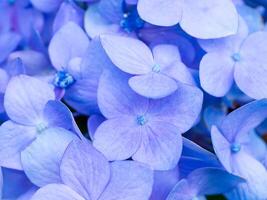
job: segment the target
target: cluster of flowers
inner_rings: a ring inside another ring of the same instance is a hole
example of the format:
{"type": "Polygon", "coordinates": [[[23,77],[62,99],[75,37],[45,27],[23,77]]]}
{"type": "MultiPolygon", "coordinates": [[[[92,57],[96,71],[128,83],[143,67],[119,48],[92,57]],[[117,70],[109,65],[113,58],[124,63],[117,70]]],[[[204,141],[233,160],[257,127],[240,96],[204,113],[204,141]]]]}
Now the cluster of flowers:
{"type": "Polygon", "coordinates": [[[4,200],[190,200],[220,198],[209,195],[221,195],[230,200],[267,200],[267,149],[264,139],[267,132],[267,61],[267,34],[264,22],[266,16],[267,1],[262,0],[98,0],[0,0],[0,196],[4,200]]]}

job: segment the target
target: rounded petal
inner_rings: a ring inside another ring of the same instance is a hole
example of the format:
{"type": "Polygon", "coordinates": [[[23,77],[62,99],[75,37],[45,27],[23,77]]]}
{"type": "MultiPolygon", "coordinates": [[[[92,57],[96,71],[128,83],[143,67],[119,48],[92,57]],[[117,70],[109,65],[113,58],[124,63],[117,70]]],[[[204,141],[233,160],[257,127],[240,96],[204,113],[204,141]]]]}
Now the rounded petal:
{"type": "Polygon", "coordinates": [[[239,15],[238,28],[237,33],[234,35],[229,36],[221,38],[213,39],[207,39],[203,40],[199,39],[198,41],[201,47],[202,48],[207,52],[216,52],[227,51],[233,53],[239,52],[241,46],[244,41],[248,35],[249,34],[248,29],[248,28],[245,21],[239,15]]]}
{"type": "Polygon", "coordinates": [[[97,5],[90,5],[85,14],[84,21],[84,26],[87,33],[91,38],[93,38],[102,34],[106,34],[113,33],[118,31],[120,27],[116,24],[113,23],[107,19],[99,13],[99,10],[97,5]]]}
{"type": "Polygon", "coordinates": [[[180,61],[175,61],[170,65],[166,67],[162,70],[162,73],[176,80],[177,81],[190,85],[196,85],[195,81],[191,73],[187,67],[180,61]]]}
{"type": "Polygon", "coordinates": [[[53,65],[57,70],[61,70],[67,67],[70,60],[76,57],[82,57],[87,49],[89,44],[89,40],[87,36],[84,32],[78,25],[73,22],[69,22],[65,25],[58,31],[56,33],[51,40],[48,49],[50,58],[53,65]]]}
{"type": "Polygon", "coordinates": [[[207,39],[218,38],[236,34],[238,27],[238,15],[234,5],[231,0],[222,0],[218,1],[210,0],[197,0],[199,1],[191,0],[185,0],[183,7],[183,15],[181,20],[180,25],[184,31],[193,36],[197,38],[203,39],[207,39]]]}
{"type": "Polygon", "coordinates": [[[8,115],[13,121],[26,125],[36,125],[41,121],[42,117],[42,113],[44,108],[46,104],[49,100],[53,100],[55,97],[54,92],[52,86],[44,82],[32,77],[24,75],[20,75],[11,79],[7,87],[4,99],[4,103],[5,109],[8,115]]]}
{"type": "MultiPolygon", "coordinates": [[[[85,200],[84,198],[67,186],[62,184],[49,184],[44,187],[40,188],[33,196],[31,199],[32,200],[72,200],[85,200]]],[[[86,199],[89,200],[91,199],[86,199]]]]}
{"type": "Polygon", "coordinates": [[[147,111],[148,104],[149,100],[148,99],[138,95],[128,86],[128,82],[129,76],[126,75],[120,72],[112,71],[105,71],[102,75],[99,82],[97,98],[99,107],[101,112],[106,118],[110,118],[119,117],[123,115],[139,115],[147,111]]]}
{"type": "Polygon", "coordinates": [[[46,12],[52,12],[56,10],[60,5],[63,0],[30,0],[34,7],[41,11],[46,12]]]}
{"type": "Polygon", "coordinates": [[[234,174],[238,175],[246,180],[246,183],[242,186],[240,187],[243,187],[243,192],[255,197],[258,197],[255,199],[266,199],[267,197],[267,193],[266,189],[267,185],[267,173],[266,169],[263,164],[258,161],[248,154],[241,150],[240,152],[233,156],[232,165],[232,170],[234,174]]]}
{"type": "Polygon", "coordinates": [[[161,66],[165,66],[163,67],[170,65],[174,62],[176,61],[180,61],[180,55],[178,47],[174,45],[166,44],[161,44],[156,46],[155,46],[152,51],[153,51],[153,55],[155,62],[161,66]]]}
{"type": "Polygon", "coordinates": [[[132,161],[117,161],[112,163],[111,164],[111,173],[112,175],[108,185],[98,200],[114,200],[112,199],[121,200],[148,200],[152,189],[153,181],[153,171],[144,166],[136,162],[132,161]]]}
{"type": "Polygon", "coordinates": [[[161,99],[155,100],[150,100],[150,104],[147,113],[151,121],[156,122],[164,122],[167,124],[171,124],[177,127],[177,133],[183,133],[190,129],[196,121],[200,113],[202,107],[203,97],[203,93],[197,88],[188,85],[180,84],[177,91],[171,95],[167,97],[161,99]]]}
{"type": "Polygon", "coordinates": [[[138,12],[141,18],[146,21],[152,24],[160,26],[171,26],[176,24],[181,20],[182,16],[182,14],[183,0],[163,0],[165,1],[159,0],[152,0],[154,1],[148,0],[139,0],[137,6],[138,12]]]}
{"type": "Polygon", "coordinates": [[[62,159],[60,169],[60,173],[63,183],[71,187],[75,191],[87,199],[98,199],[101,194],[105,188],[109,180],[110,176],[110,169],[109,164],[107,160],[100,152],[96,151],[91,144],[86,141],[73,140],[66,150],[62,159]]]}
{"type": "Polygon", "coordinates": [[[134,117],[124,116],[122,115],[120,118],[110,119],[103,122],[98,128],[95,133],[94,138],[93,145],[101,152],[106,156],[108,160],[123,160],[128,158],[132,156],[136,151],[140,144],[141,138],[141,131],[137,125],[134,117]]]}
{"type": "Polygon", "coordinates": [[[199,74],[200,78],[200,82],[203,89],[210,94],[217,97],[221,97],[225,95],[230,89],[233,83],[234,77],[234,62],[231,58],[231,57],[224,53],[207,53],[202,59],[200,65],[199,74]]]}
{"type": "Polygon", "coordinates": [[[129,79],[129,84],[132,89],[137,93],[142,96],[149,98],[156,99],[165,97],[171,94],[176,91],[178,87],[176,81],[162,74],[151,72],[151,73],[144,75],[135,76],[129,79]]]}
{"type": "Polygon", "coordinates": [[[1,51],[0,58],[0,63],[4,61],[13,50],[15,50],[15,49],[19,43],[21,39],[21,38],[17,33],[8,32],[0,34],[0,53],[1,51]]]}
{"type": "Polygon", "coordinates": [[[109,35],[102,35],[104,36],[100,36],[101,42],[105,51],[113,63],[124,72],[132,74],[144,74],[149,72],[152,71],[153,65],[154,65],[153,58],[152,54],[149,48],[141,41],[137,39],[132,38],[123,36],[109,35]]]}
{"type": "Polygon", "coordinates": [[[16,124],[11,121],[7,121],[1,125],[0,130],[0,165],[3,167],[11,168],[15,169],[22,170],[21,161],[20,157],[22,151],[34,140],[36,136],[35,129],[31,127],[23,126],[16,124]]]}
{"type": "Polygon", "coordinates": [[[61,183],[60,172],[60,163],[63,155],[67,147],[72,140],[76,138],[74,133],[73,133],[61,128],[49,128],[40,134],[35,141],[24,150],[21,154],[21,160],[23,168],[26,174],[31,181],[37,186],[41,187],[47,184],[54,183],[61,183]]]}
{"type": "Polygon", "coordinates": [[[256,32],[258,33],[251,34],[244,42],[242,46],[240,51],[241,61],[236,64],[235,75],[234,73],[235,80],[238,86],[244,93],[252,98],[256,99],[267,98],[267,82],[266,78],[267,74],[267,57],[265,56],[267,53],[267,32],[256,32]]]}
{"type": "Polygon", "coordinates": [[[157,122],[155,123],[151,122],[147,126],[142,128],[141,131],[142,138],[140,146],[132,158],[137,161],[142,162],[148,165],[155,170],[168,170],[174,168],[177,164],[179,160],[182,150],[182,140],[181,135],[175,126],[162,122],[157,122]]]}

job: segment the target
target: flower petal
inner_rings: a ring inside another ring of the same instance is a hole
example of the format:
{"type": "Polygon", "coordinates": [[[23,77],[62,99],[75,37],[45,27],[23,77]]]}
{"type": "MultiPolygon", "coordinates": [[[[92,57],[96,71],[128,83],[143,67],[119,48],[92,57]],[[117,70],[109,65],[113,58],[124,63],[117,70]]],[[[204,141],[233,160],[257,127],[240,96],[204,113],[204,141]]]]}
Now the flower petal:
{"type": "Polygon", "coordinates": [[[15,169],[22,170],[20,155],[20,154],[35,138],[36,137],[35,128],[24,126],[18,125],[11,121],[7,121],[1,125],[0,130],[0,165],[3,167],[11,168],[15,169]]]}
{"type": "Polygon", "coordinates": [[[70,60],[76,57],[82,57],[86,50],[89,44],[89,40],[87,36],[84,32],[78,25],[73,22],[69,22],[65,25],[58,31],[56,33],[51,40],[48,49],[51,61],[53,65],[57,70],[61,70],[66,68],[67,67],[70,60]]]}
{"type": "Polygon", "coordinates": [[[191,0],[185,0],[183,8],[183,15],[180,24],[183,30],[189,34],[197,38],[205,39],[218,38],[227,36],[232,35],[236,33],[238,28],[238,15],[234,5],[231,0],[222,0],[218,1],[210,0],[197,0],[199,1],[191,0]]]}
{"type": "Polygon", "coordinates": [[[155,100],[150,100],[149,108],[147,113],[149,116],[151,121],[156,122],[164,122],[168,124],[176,125],[178,133],[183,133],[190,129],[193,125],[197,119],[201,110],[203,99],[203,95],[201,91],[197,88],[183,84],[179,84],[178,90],[174,93],[166,98],[155,100]]]}
{"type": "Polygon", "coordinates": [[[8,115],[13,121],[26,125],[36,125],[40,121],[42,117],[42,113],[46,103],[50,100],[53,100],[55,97],[52,86],[44,82],[32,77],[24,75],[20,75],[11,79],[6,89],[5,97],[4,102],[5,109],[8,115]]]}
{"type": "Polygon", "coordinates": [[[224,53],[219,52],[221,53],[209,53],[204,56],[201,61],[199,73],[201,85],[204,90],[210,94],[217,97],[221,97],[225,95],[230,89],[233,83],[234,77],[234,62],[231,58],[231,57],[224,53]]]}
{"type": "Polygon", "coordinates": [[[137,161],[145,163],[153,169],[158,170],[168,170],[174,168],[177,164],[179,160],[182,150],[182,140],[181,135],[176,127],[170,124],[162,122],[151,123],[149,122],[148,126],[141,129],[142,133],[142,138],[140,146],[132,158],[137,161]]]}
{"type": "Polygon", "coordinates": [[[87,199],[98,199],[101,193],[102,193],[108,182],[110,177],[110,171],[109,164],[105,157],[99,152],[94,149],[92,145],[86,141],[74,140],[68,147],[65,152],[61,162],[60,171],[60,175],[62,179],[63,183],[69,186],[74,190],[87,199]]]}
{"type": "Polygon", "coordinates": [[[124,116],[123,115],[119,118],[116,118],[107,120],[102,123],[95,132],[93,144],[96,148],[106,156],[108,160],[123,160],[128,158],[132,156],[136,151],[140,144],[141,138],[141,130],[137,125],[134,117],[124,116]]]}
{"type": "Polygon", "coordinates": [[[240,51],[241,61],[236,64],[235,72],[234,76],[236,82],[238,86],[244,93],[255,99],[267,98],[267,82],[266,78],[267,74],[267,65],[266,67],[267,59],[266,55],[267,53],[267,32],[256,32],[258,33],[251,34],[244,42],[242,46],[240,51]]]}
{"type": "Polygon", "coordinates": [[[59,173],[59,169],[61,160],[64,153],[68,145],[72,140],[76,138],[74,133],[73,133],[61,128],[49,128],[40,134],[35,141],[24,150],[21,154],[21,160],[23,168],[26,174],[32,182],[36,185],[40,187],[52,183],[60,183],[61,179],[59,173]]]}
{"type": "Polygon", "coordinates": [[[105,71],[102,75],[99,82],[98,93],[97,95],[98,99],[98,105],[102,114],[107,118],[119,117],[123,115],[138,115],[146,112],[148,105],[149,100],[136,94],[128,85],[129,76],[120,72],[112,71],[105,71]]]}
{"type": "MultiPolygon", "coordinates": [[[[61,184],[49,184],[44,187],[40,188],[33,196],[31,199],[32,200],[72,200],[85,200],[85,199],[70,188],[68,186],[61,184]]],[[[86,199],[89,200],[91,199],[86,199]]]]}
{"type": "Polygon", "coordinates": [[[129,79],[129,84],[132,89],[137,93],[142,96],[149,98],[156,99],[165,97],[171,94],[178,89],[176,81],[162,74],[152,72],[144,75],[135,76],[129,79]]]}
{"type": "Polygon", "coordinates": [[[182,14],[183,1],[179,0],[163,0],[165,1],[159,0],[152,0],[154,1],[148,0],[139,0],[137,6],[138,12],[142,19],[152,24],[160,26],[171,26],[176,24],[181,20],[182,14]]]}
{"type": "Polygon", "coordinates": [[[148,200],[152,189],[153,179],[153,172],[146,167],[136,162],[132,161],[117,161],[112,163],[111,164],[111,178],[105,190],[100,197],[99,200],[110,200],[114,199],[119,200],[132,200],[136,199],[141,200],[148,200]]]}
{"type": "Polygon", "coordinates": [[[123,71],[132,74],[143,74],[147,73],[151,71],[154,64],[152,54],[150,50],[144,43],[139,40],[128,37],[111,35],[104,35],[100,36],[103,47],[106,52],[113,63],[119,68],[123,71]]]}

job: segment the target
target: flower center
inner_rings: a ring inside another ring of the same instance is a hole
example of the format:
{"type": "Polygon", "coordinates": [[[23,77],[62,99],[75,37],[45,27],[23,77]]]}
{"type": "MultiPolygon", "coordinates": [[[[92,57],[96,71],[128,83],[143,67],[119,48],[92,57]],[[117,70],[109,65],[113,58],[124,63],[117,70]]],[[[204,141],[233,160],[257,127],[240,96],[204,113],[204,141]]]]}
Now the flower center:
{"type": "Polygon", "coordinates": [[[75,82],[75,79],[68,73],[64,71],[58,71],[55,76],[54,81],[55,82],[53,82],[56,87],[65,88],[69,87],[71,85],[75,82]]]}
{"type": "Polygon", "coordinates": [[[231,145],[230,149],[231,147],[231,152],[234,153],[238,153],[241,149],[241,145],[237,143],[235,143],[231,144],[231,145]]]}
{"type": "Polygon", "coordinates": [[[45,130],[47,129],[47,125],[43,123],[38,123],[40,124],[36,125],[36,130],[38,134],[40,134],[45,130]]]}
{"type": "Polygon", "coordinates": [[[235,53],[231,56],[232,58],[235,62],[239,62],[241,59],[241,57],[239,53],[235,53]]]}
{"type": "Polygon", "coordinates": [[[158,73],[161,71],[161,68],[159,64],[155,64],[152,68],[152,71],[158,73]]]}
{"type": "Polygon", "coordinates": [[[138,125],[142,126],[146,124],[147,120],[144,115],[141,115],[137,116],[136,120],[138,125]]]}
{"type": "Polygon", "coordinates": [[[122,29],[129,33],[136,30],[143,28],[145,22],[140,18],[136,9],[134,9],[130,11],[124,13],[123,16],[122,20],[120,21],[120,25],[122,29]]]}

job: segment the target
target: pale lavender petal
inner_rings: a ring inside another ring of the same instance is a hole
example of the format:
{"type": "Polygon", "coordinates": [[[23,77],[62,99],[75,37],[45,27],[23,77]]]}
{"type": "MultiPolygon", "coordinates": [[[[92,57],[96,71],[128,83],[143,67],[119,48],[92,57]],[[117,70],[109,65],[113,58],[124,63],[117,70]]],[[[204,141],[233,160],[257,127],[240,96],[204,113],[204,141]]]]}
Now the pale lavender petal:
{"type": "Polygon", "coordinates": [[[24,75],[20,75],[11,79],[7,87],[5,95],[4,104],[7,113],[10,118],[16,122],[26,125],[35,125],[40,122],[42,117],[42,113],[46,103],[50,100],[53,100],[55,97],[52,86],[42,81],[32,77],[24,75]]]}
{"type": "Polygon", "coordinates": [[[137,93],[142,96],[144,96],[148,98],[156,99],[165,97],[171,94],[176,91],[178,87],[176,81],[162,74],[153,72],[143,75],[135,76],[129,79],[129,86],[137,93]]]}
{"type": "Polygon", "coordinates": [[[189,34],[197,38],[206,39],[218,38],[227,36],[232,35],[236,33],[238,28],[238,15],[234,5],[231,0],[222,0],[218,1],[210,0],[197,0],[199,1],[191,0],[184,1],[182,20],[181,20],[180,24],[183,30],[189,34]]]}
{"type": "Polygon", "coordinates": [[[131,89],[128,85],[129,76],[122,73],[113,71],[114,72],[105,71],[102,75],[100,79],[98,90],[98,105],[102,114],[107,118],[119,117],[122,115],[127,115],[131,114],[137,115],[146,112],[148,105],[148,99],[145,98],[138,95],[134,92],[131,89]]]}
{"type": "Polygon", "coordinates": [[[160,26],[171,26],[176,24],[180,21],[182,17],[183,1],[181,0],[163,0],[165,1],[159,0],[152,0],[154,1],[148,0],[139,0],[137,6],[138,12],[142,19],[152,24],[160,26]]]}
{"type": "Polygon", "coordinates": [[[267,32],[257,32],[250,35],[244,42],[241,48],[240,53],[241,61],[236,63],[235,74],[234,73],[235,80],[239,88],[247,95],[252,98],[256,99],[267,98],[267,82],[266,78],[267,74],[267,65],[266,67],[267,59],[266,55],[267,53],[267,32]]]}
{"type": "Polygon", "coordinates": [[[149,117],[150,115],[150,120],[154,122],[166,122],[164,123],[175,125],[177,128],[178,133],[183,133],[190,129],[196,121],[201,110],[203,98],[203,93],[197,88],[188,85],[180,84],[177,91],[171,95],[165,98],[157,100],[150,101],[148,113],[149,117]]]}
{"type": "Polygon", "coordinates": [[[162,73],[176,80],[177,81],[190,85],[196,85],[195,81],[191,73],[187,67],[180,61],[175,61],[170,65],[166,67],[162,70],[162,73]]]}
{"type": "Polygon", "coordinates": [[[166,199],[169,193],[175,185],[179,180],[179,170],[177,165],[174,169],[161,171],[154,171],[154,178],[153,189],[150,198],[150,200],[159,200],[166,199]]]}
{"type": "Polygon", "coordinates": [[[99,13],[99,10],[97,5],[90,5],[85,14],[84,23],[85,29],[88,35],[92,38],[93,38],[102,34],[105,34],[114,33],[118,32],[120,28],[119,25],[113,23],[108,19],[107,19],[99,13]]]}
{"type": "Polygon", "coordinates": [[[17,46],[21,39],[21,37],[16,33],[11,32],[8,32],[0,34],[0,52],[1,50],[0,58],[0,62],[4,61],[8,56],[17,46]]]}
{"type": "Polygon", "coordinates": [[[34,7],[43,12],[52,12],[56,10],[60,5],[63,0],[30,0],[34,7]]]}
{"type": "Polygon", "coordinates": [[[83,17],[84,13],[82,9],[74,4],[74,3],[63,2],[60,7],[54,20],[53,28],[53,32],[55,32],[57,31],[64,25],[68,22],[71,21],[78,24],[78,25],[82,26],[83,22],[83,17]]]}
{"type": "Polygon", "coordinates": [[[156,170],[168,170],[174,168],[177,164],[179,160],[182,150],[182,139],[178,129],[174,126],[170,124],[158,121],[157,123],[149,122],[147,126],[141,128],[141,134],[142,138],[140,146],[132,158],[137,161],[145,163],[151,167],[156,170]]]}
{"type": "Polygon", "coordinates": [[[139,40],[133,38],[121,36],[109,35],[104,35],[100,37],[104,49],[110,58],[113,63],[119,68],[125,72],[132,74],[144,74],[149,72],[152,71],[153,65],[154,65],[153,58],[152,54],[150,50],[144,43],[139,40]]]}
{"type": "Polygon", "coordinates": [[[132,161],[118,161],[111,163],[111,178],[105,190],[100,197],[99,200],[114,200],[112,199],[121,200],[147,200],[149,197],[152,189],[153,181],[153,171],[148,168],[144,166],[139,163],[132,161]]]}
{"type": "Polygon", "coordinates": [[[74,133],[73,133],[61,128],[49,128],[38,135],[35,141],[24,150],[21,154],[21,160],[23,168],[26,174],[31,181],[36,185],[40,187],[52,183],[61,183],[61,180],[59,172],[60,170],[60,163],[63,155],[67,147],[72,140],[76,138],[74,133]]]}
{"type": "Polygon", "coordinates": [[[48,49],[51,61],[53,65],[56,69],[61,70],[67,67],[70,60],[76,57],[82,57],[84,54],[89,44],[89,40],[87,36],[84,32],[78,25],[73,22],[69,22],[65,25],[58,31],[56,33],[51,40],[48,49]]]}
{"type": "MultiPolygon", "coordinates": [[[[65,185],[61,184],[49,184],[44,187],[40,188],[33,196],[31,199],[32,200],[72,200],[85,200],[85,198],[84,198],[74,191],[69,187],[65,185]]],[[[86,199],[89,200],[91,199],[86,199]]]]}
{"type": "Polygon", "coordinates": [[[65,152],[61,162],[60,171],[60,175],[64,183],[69,186],[75,191],[87,199],[98,199],[108,183],[110,176],[110,169],[109,164],[105,157],[99,152],[89,143],[85,141],[74,140],[68,147],[65,152]]]}
{"type": "Polygon", "coordinates": [[[36,137],[35,128],[23,126],[16,124],[11,121],[7,121],[1,125],[0,130],[0,147],[1,145],[0,154],[0,166],[15,169],[22,170],[20,155],[21,153],[35,138],[36,137]]]}
{"type": "Polygon", "coordinates": [[[248,154],[241,150],[240,152],[233,156],[232,165],[232,172],[237,175],[241,176],[243,178],[247,181],[247,185],[245,184],[244,183],[245,190],[243,191],[249,193],[247,194],[252,194],[258,198],[259,199],[266,199],[267,197],[267,193],[266,189],[267,185],[267,173],[266,169],[263,164],[258,161],[248,154]]]}
{"type": "Polygon", "coordinates": [[[10,60],[17,59],[21,59],[22,62],[24,66],[24,71],[25,71],[27,75],[33,75],[40,74],[43,70],[47,70],[51,69],[49,62],[45,54],[41,53],[37,51],[29,50],[25,50],[21,51],[16,51],[10,54],[9,59],[10,60]]]}
{"type": "Polygon", "coordinates": [[[120,118],[115,118],[104,121],[98,128],[95,133],[94,138],[93,145],[101,152],[106,156],[108,160],[123,160],[128,158],[132,156],[137,150],[140,145],[142,132],[137,125],[136,120],[134,116],[125,116],[121,115],[120,118]]]}
{"type": "Polygon", "coordinates": [[[153,52],[153,56],[156,63],[163,67],[165,67],[172,64],[176,61],[180,61],[180,55],[178,47],[174,45],[166,44],[162,44],[154,47],[152,51],[153,52]]]}
{"type": "Polygon", "coordinates": [[[217,97],[221,97],[225,95],[230,89],[233,83],[234,79],[234,62],[231,58],[226,52],[221,52],[219,53],[209,53],[204,56],[201,61],[200,64],[199,74],[200,78],[200,82],[203,89],[210,94],[217,97]]]}
{"type": "Polygon", "coordinates": [[[234,35],[229,36],[221,38],[215,39],[207,39],[203,40],[199,39],[198,41],[201,47],[207,52],[218,52],[227,51],[233,53],[239,52],[241,46],[244,41],[248,35],[248,28],[244,20],[239,15],[238,28],[237,33],[234,35]]]}

